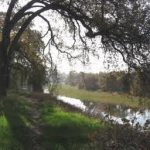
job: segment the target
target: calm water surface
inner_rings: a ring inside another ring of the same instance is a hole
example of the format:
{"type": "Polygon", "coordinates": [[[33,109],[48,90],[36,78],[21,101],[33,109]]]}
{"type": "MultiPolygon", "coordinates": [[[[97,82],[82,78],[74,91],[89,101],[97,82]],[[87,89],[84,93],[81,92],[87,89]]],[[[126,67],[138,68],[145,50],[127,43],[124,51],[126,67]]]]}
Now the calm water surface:
{"type": "MultiPolygon", "coordinates": [[[[129,123],[134,126],[137,124],[141,125],[139,126],[144,126],[147,122],[147,124],[150,123],[150,110],[148,109],[135,109],[119,105],[112,105],[99,103],[87,102],[82,102],[81,100],[73,98],[62,96],[58,96],[57,99],[64,102],[65,103],[69,104],[77,108],[82,110],[84,112],[91,115],[96,117],[99,118],[104,118],[107,120],[112,120],[120,124],[124,124],[126,120],[129,123]]],[[[150,124],[147,126],[150,127],[150,124]]]]}
{"type": "MultiPolygon", "coordinates": [[[[115,122],[120,124],[124,124],[126,120],[129,123],[134,126],[138,124],[142,127],[146,124],[148,129],[150,128],[150,109],[136,109],[130,108],[125,106],[117,105],[104,104],[96,102],[84,102],[79,99],[72,98],[63,96],[58,96],[57,99],[58,100],[70,105],[77,108],[81,110],[85,113],[95,117],[98,118],[102,118],[106,120],[111,120],[115,122]]],[[[44,89],[44,93],[49,93],[48,90],[49,89],[44,89]]]]}

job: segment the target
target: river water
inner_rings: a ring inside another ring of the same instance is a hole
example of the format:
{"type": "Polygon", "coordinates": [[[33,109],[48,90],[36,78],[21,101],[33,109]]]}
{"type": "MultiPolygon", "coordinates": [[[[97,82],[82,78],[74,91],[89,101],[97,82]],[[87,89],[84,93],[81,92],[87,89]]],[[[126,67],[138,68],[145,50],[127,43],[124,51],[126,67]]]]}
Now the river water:
{"type": "MultiPolygon", "coordinates": [[[[124,123],[128,123],[132,125],[132,126],[136,126],[138,125],[141,127],[146,127],[146,129],[150,129],[150,110],[148,109],[136,109],[130,108],[125,106],[117,105],[104,104],[96,102],[84,102],[79,99],[72,98],[63,96],[57,96],[57,100],[61,101],[74,107],[79,109],[85,113],[95,117],[107,120],[112,121],[115,123],[124,124],[124,123]]],[[[48,93],[48,89],[47,91],[45,88],[44,93],[48,93]]]]}

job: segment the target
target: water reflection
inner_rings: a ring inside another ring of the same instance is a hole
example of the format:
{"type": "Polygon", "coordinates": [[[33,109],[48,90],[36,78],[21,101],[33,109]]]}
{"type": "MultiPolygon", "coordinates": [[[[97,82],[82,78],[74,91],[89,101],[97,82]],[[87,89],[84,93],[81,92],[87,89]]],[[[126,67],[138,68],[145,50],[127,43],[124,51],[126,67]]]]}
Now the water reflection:
{"type": "Polygon", "coordinates": [[[144,126],[147,121],[148,124],[148,120],[150,123],[150,110],[148,109],[142,110],[134,109],[119,105],[108,105],[99,103],[87,102],[83,103],[81,100],[73,98],[71,98],[63,96],[58,96],[57,98],[65,103],[69,104],[75,107],[80,109],[86,113],[90,115],[94,116],[98,118],[104,118],[107,120],[112,120],[120,124],[124,124],[125,122],[126,121],[133,125],[134,127],[137,123],[141,126],[144,126]]]}
{"type": "Polygon", "coordinates": [[[49,94],[49,89],[47,88],[43,88],[43,92],[46,94],[49,94]]]}
{"type": "Polygon", "coordinates": [[[87,109],[85,108],[87,108],[81,100],[73,98],[62,96],[58,96],[57,99],[63,101],[65,103],[69,104],[78,108],[84,111],[87,109]]]}
{"type": "MultiPolygon", "coordinates": [[[[147,128],[150,128],[150,110],[148,109],[141,109],[131,108],[124,106],[118,105],[114,105],[90,102],[83,102],[79,99],[72,98],[63,96],[58,96],[57,99],[61,101],[77,108],[81,110],[85,113],[98,118],[103,118],[107,120],[111,120],[120,124],[124,124],[125,122],[129,122],[130,124],[134,126],[138,124],[143,127],[146,123],[148,126],[147,128]]],[[[44,88],[44,93],[49,93],[49,90],[46,88],[44,88]]]]}

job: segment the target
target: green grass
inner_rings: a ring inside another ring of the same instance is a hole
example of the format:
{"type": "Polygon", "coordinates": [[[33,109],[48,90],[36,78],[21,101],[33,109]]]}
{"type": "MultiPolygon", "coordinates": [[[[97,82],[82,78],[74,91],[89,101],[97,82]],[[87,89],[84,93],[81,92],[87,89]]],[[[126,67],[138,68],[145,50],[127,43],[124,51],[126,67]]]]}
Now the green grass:
{"type": "MultiPolygon", "coordinates": [[[[100,127],[103,127],[101,123],[100,125],[100,122],[94,119],[92,119],[80,114],[81,113],[76,113],[64,111],[61,107],[54,107],[50,106],[46,108],[45,107],[42,113],[43,114],[42,119],[43,122],[48,125],[52,127],[58,128],[65,127],[66,127],[67,131],[71,126],[72,130],[74,128],[76,132],[76,129],[78,129],[78,130],[82,129],[83,135],[87,131],[89,132],[94,130],[100,127]]],[[[70,134],[77,134],[75,133],[77,132],[71,133],[67,132],[70,134]]]]}
{"type": "Polygon", "coordinates": [[[4,104],[2,109],[1,107],[0,124],[0,150],[23,150],[27,148],[29,143],[29,142],[26,141],[29,141],[27,136],[30,131],[29,130],[29,126],[31,125],[27,111],[29,107],[29,105],[23,97],[12,94],[11,94],[6,98],[4,100],[4,104]]]}
{"type": "MultiPolygon", "coordinates": [[[[110,149],[115,146],[119,146],[118,150],[119,149],[130,149],[131,147],[143,149],[143,147],[148,150],[150,146],[149,142],[150,136],[147,132],[147,134],[137,132],[133,129],[128,126],[115,125],[87,117],[82,114],[77,112],[68,106],[64,106],[53,98],[48,95],[39,94],[33,94],[33,99],[40,99],[39,104],[39,110],[41,114],[39,125],[41,129],[42,135],[38,140],[39,143],[44,150],[98,150],[110,149]]],[[[33,105],[26,101],[29,97],[25,98],[22,96],[11,94],[6,98],[3,108],[1,104],[0,113],[0,150],[31,150],[33,145],[32,136],[30,135],[32,131],[31,129],[32,121],[28,112],[33,105]]]]}
{"type": "MultiPolygon", "coordinates": [[[[39,140],[43,148],[43,150],[47,150],[51,149],[56,150],[67,150],[86,149],[88,150],[89,146],[90,137],[95,134],[98,130],[102,130],[106,128],[105,123],[85,116],[80,113],[71,112],[62,105],[57,105],[53,99],[49,97],[44,95],[40,95],[40,99],[44,98],[45,101],[41,101],[41,109],[38,110],[41,111],[41,120],[43,136],[39,140]]],[[[31,149],[32,141],[30,134],[32,133],[31,129],[32,123],[29,116],[28,112],[31,106],[26,100],[23,96],[19,96],[15,94],[10,94],[6,99],[4,105],[3,110],[1,110],[0,121],[0,150],[24,150],[31,149]]],[[[35,96],[37,95],[32,95],[35,96]]]]}
{"type": "Polygon", "coordinates": [[[101,129],[107,128],[106,127],[104,123],[94,119],[92,119],[83,115],[79,113],[71,112],[69,112],[63,109],[62,107],[49,105],[47,105],[47,104],[43,106],[42,111],[41,121],[44,125],[45,124],[44,132],[44,136],[43,141],[44,147],[47,147],[47,149],[50,147],[55,150],[56,149],[67,149],[67,147],[71,150],[77,148],[82,147],[82,148],[88,144],[89,138],[90,137],[96,132],[101,129]]]}
{"type": "Polygon", "coordinates": [[[16,150],[14,149],[18,150],[16,149],[21,150],[22,148],[22,147],[18,141],[13,137],[13,132],[12,134],[11,128],[9,124],[9,123],[4,115],[1,115],[0,118],[0,150],[9,150],[13,149],[16,150]]]}
{"type": "Polygon", "coordinates": [[[115,125],[110,122],[111,123],[96,120],[85,116],[79,113],[73,112],[71,112],[71,109],[67,109],[65,106],[60,104],[58,105],[43,102],[45,103],[41,109],[41,122],[43,125],[43,133],[42,142],[41,142],[44,148],[44,150],[49,150],[50,148],[53,150],[95,150],[116,149],[120,150],[131,149],[135,150],[138,149],[142,149],[144,146],[145,150],[150,148],[150,144],[148,139],[150,138],[150,134],[140,133],[135,130],[129,126],[127,125],[123,126],[117,125],[115,125]],[[143,140],[145,141],[143,144],[143,140]]]}
{"type": "Polygon", "coordinates": [[[90,101],[94,101],[109,104],[119,104],[128,106],[133,107],[150,107],[150,99],[141,99],[137,97],[130,96],[126,94],[111,93],[107,92],[95,91],[89,91],[81,89],[79,89],[76,87],[72,87],[68,85],[63,85],[61,86],[60,86],[58,90],[59,90],[59,95],[61,95],[74,98],[80,99],[86,101],[86,100],[90,101]]]}

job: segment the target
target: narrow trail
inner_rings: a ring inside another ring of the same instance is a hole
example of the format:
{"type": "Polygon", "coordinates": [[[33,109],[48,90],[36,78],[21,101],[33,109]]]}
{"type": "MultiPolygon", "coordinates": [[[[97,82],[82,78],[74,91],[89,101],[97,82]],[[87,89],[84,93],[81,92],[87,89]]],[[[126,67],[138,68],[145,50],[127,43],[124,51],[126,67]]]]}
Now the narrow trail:
{"type": "Polygon", "coordinates": [[[41,105],[41,104],[40,100],[31,98],[29,98],[28,101],[31,105],[29,111],[30,118],[32,123],[31,129],[32,133],[31,133],[30,137],[32,141],[32,150],[43,150],[42,146],[41,148],[41,143],[40,143],[42,135],[42,131],[41,126],[42,126],[40,122],[40,110],[39,112],[41,105]]]}

